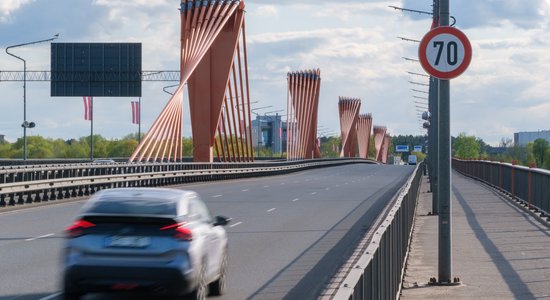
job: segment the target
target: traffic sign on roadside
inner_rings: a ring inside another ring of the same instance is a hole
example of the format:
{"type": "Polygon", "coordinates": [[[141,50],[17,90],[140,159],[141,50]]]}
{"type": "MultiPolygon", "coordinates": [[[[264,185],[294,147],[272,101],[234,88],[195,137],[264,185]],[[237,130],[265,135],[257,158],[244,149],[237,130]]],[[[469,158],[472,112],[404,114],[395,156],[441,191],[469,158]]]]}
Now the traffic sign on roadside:
{"type": "Polygon", "coordinates": [[[453,27],[445,26],[432,29],[421,40],[419,48],[419,59],[422,66],[427,73],[437,78],[445,80],[455,78],[464,72],[470,64],[472,56],[472,50],[470,42],[463,32],[453,27]]]}
{"type": "Polygon", "coordinates": [[[394,151],[399,152],[409,152],[409,146],[407,145],[396,145],[396,150],[394,151]]]}

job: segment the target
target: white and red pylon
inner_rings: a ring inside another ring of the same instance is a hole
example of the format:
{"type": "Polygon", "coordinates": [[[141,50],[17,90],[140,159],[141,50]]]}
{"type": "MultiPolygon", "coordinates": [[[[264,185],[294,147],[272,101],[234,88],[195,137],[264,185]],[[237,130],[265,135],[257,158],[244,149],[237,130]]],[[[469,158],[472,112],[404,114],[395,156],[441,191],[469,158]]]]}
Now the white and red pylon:
{"type": "Polygon", "coordinates": [[[287,111],[287,160],[319,158],[320,156],[319,144],[317,142],[317,118],[321,77],[319,69],[315,70],[311,70],[287,73],[288,90],[287,111]]]}
{"type": "Polygon", "coordinates": [[[251,132],[250,101],[248,86],[248,79],[244,14],[244,1],[220,0],[200,1],[182,0],[180,9],[181,25],[180,84],[166,106],[151,127],[138,147],[130,157],[130,161],[174,161],[181,160],[183,155],[181,138],[182,134],[183,99],[184,87],[188,85],[191,122],[193,137],[193,153],[194,161],[205,162],[213,162],[214,147],[219,161],[253,161],[251,132]]]}
{"type": "Polygon", "coordinates": [[[359,116],[359,112],[361,104],[361,99],[355,98],[339,97],[339,102],[338,104],[339,108],[340,122],[342,142],[342,148],[340,152],[340,157],[357,157],[357,123],[359,116]]]}
{"type": "Polygon", "coordinates": [[[367,160],[370,147],[370,142],[372,127],[372,116],[369,112],[369,114],[360,114],[358,118],[357,125],[357,134],[359,153],[359,157],[367,160]]]}

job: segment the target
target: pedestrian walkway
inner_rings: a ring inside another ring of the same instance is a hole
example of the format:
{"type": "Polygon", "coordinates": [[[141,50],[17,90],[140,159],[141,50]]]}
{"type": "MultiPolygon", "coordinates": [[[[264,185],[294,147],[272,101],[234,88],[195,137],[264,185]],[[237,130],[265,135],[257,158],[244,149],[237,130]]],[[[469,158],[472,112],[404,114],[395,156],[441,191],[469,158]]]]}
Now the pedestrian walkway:
{"type": "Polygon", "coordinates": [[[462,283],[458,286],[427,286],[430,277],[437,278],[438,242],[437,216],[428,216],[432,206],[431,200],[432,194],[427,192],[429,185],[426,178],[423,178],[416,218],[411,249],[404,280],[401,299],[550,299],[550,229],[538,221],[528,213],[489,187],[453,171],[452,226],[452,277],[459,277],[462,283]]]}

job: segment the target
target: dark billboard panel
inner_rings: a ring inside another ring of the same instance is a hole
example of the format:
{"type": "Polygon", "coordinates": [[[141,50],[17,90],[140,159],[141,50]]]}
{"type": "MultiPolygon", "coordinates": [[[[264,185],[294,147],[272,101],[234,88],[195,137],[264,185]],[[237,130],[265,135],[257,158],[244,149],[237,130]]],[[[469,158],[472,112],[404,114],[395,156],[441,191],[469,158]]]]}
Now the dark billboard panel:
{"type": "Polygon", "coordinates": [[[60,97],[89,96],[100,97],[141,97],[141,82],[142,58],[141,43],[51,43],[51,97],[60,97]]]}

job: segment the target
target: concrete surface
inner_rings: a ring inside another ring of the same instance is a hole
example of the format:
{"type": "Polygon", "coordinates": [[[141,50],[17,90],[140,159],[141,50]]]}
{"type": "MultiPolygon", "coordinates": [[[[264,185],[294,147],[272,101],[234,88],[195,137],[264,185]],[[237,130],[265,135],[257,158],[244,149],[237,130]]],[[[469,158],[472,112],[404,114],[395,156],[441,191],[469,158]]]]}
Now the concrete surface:
{"type": "Polygon", "coordinates": [[[453,172],[452,226],[452,277],[459,277],[462,284],[458,286],[427,286],[430,277],[438,278],[437,216],[427,216],[431,209],[432,194],[427,192],[429,186],[425,177],[423,179],[411,249],[404,280],[401,299],[550,299],[550,230],[525,211],[517,207],[506,197],[501,195],[492,189],[474,180],[453,172]]]}

